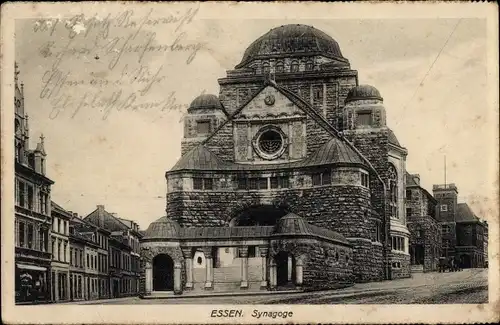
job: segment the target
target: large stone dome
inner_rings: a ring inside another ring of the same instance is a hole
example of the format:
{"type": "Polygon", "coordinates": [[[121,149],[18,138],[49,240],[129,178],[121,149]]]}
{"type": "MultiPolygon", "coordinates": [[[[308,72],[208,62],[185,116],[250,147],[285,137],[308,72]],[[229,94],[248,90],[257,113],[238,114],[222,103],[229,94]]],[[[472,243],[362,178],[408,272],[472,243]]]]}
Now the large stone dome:
{"type": "Polygon", "coordinates": [[[292,55],[320,55],[347,62],[347,61],[342,55],[339,45],[332,37],[321,31],[311,26],[296,24],[289,24],[272,29],[252,43],[246,50],[241,63],[235,67],[240,68],[254,60],[259,59],[292,55]]]}
{"type": "Polygon", "coordinates": [[[151,223],[147,230],[144,233],[144,239],[158,238],[159,239],[167,239],[178,238],[180,229],[180,225],[175,221],[165,216],[164,216],[151,223]]]}
{"type": "Polygon", "coordinates": [[[222,109],[222,107],[221,103],[219,99],[216,95],[210,94],[202,94],[195,98],[191,103],[188,109],[188,112],[192,112],[197,110],[210,109],[222,109]]]}
{"type": "Polygon", "coordinates": [[[347,103],[352,101],[361,100],[378,100],[383,101],[383,99],[379,91],[374,87],[370,85],[360,85],[353,88],[349,91],[345,101],[347,103]]]}

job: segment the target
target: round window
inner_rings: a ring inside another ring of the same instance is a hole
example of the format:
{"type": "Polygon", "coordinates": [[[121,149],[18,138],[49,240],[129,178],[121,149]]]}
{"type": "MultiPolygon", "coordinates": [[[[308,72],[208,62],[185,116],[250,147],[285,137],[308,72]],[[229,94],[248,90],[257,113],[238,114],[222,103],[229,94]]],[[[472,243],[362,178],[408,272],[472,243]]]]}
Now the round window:
{"type": "Polygon", "coordinates": [[[272,155],[277,153],[281,149],[283,144],[283,140],[281,134],[274,130],[268,130],[261,135],[259,139],[259,146],[262,151],[266,154],[272,155]]]}
{"type": "Polygon", "coordinates": [[[199,265],[203,264],[201,263],[203,262],[201,257],[199,256],[197,259],[198,266],[199,265]]]}

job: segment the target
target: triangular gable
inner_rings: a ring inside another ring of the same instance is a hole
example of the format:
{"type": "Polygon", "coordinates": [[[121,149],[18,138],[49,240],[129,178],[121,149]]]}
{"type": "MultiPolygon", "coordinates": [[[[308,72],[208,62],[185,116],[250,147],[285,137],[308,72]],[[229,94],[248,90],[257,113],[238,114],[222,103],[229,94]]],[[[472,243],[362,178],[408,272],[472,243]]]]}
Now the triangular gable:
{"type": "Polygon", "coordinates": [[[339,136],[337,130],[323,117],[317,112],[308,104],[304,101],[298,96],[294,94],[290,91],[282,87],[277,85],[274,81],[266,81],[263,85],[244,102],[240,106],[239,108],[235,110],[231,116],[225,121],[210,135],[201,143],[205,144],[230,122],[237,118],[240,113],[251,102],[265,90],[269,87],[276,89],[279,93],[283,95],[314,120],[323,128],[329,133],[334,136],[339,136]]]}
{"type": "Polygon", "coordinates": [[[251,100],[233,117],[234,119],[263,118],[274,118],[292,116],[303,115],[307,114],[304,110],[300,108],[281,91],[272,85],[268,85],[253,96],[251,100]],[[266,103],[266,100],[273,100],[271,109],[266,103]]]}

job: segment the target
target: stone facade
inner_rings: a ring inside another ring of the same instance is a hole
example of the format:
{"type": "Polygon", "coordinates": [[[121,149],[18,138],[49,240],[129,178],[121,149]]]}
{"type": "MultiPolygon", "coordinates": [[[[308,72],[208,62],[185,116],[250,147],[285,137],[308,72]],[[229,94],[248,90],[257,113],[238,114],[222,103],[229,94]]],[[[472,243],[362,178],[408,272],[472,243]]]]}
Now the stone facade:
{"type": "MultiPolygon", "coordinates": [[[[252,44],[245,52],[241,63],[219,80],[220,89],[219,96],[203,94],[194,99],[188,110],[180,160],[166,173],[167,187],[166,217],[152,224],[143,241],[144,248],[176,242],[184,253],[185,282],[180,283],[184,289],[236,290],[240,279],[242,288],[251,289],[258,285],[259,276],[269,283],[268,289],[281,289],[285,254],[289,260],[288,275],[289,284],[308,289],[334,288],[340,283],[374,281],[410,276],[409,232],[407,226],[404,201],[407,152],[386,124],[386,113],[380,93],[372,86],[358,85],[358,74],[343,56],[335,40],[310,26],[286,25],[272,30],[252,44]],[[295,232],[277,240],[280,224],[293,220],[295,232]],[[245,251],[252,252],[252,245],[269,252],[264,263],[245,251]],[[192,233],[203,234],[212,233],[215,239],[209,245],[199,238],[190,237],[192,233]],[[233,235],[245,231],[246,245],[241,244],[233,235]],[[219,238],[223,232],[230,238],[219,238]],[[338,248],[337,236],[343,244],[338,248]],[[269,231],[265,236],[258,232],[269,231]]],[[[144,286],[145,293],[151,285],[146,280],[144,286]]]]}
{"type": "Polygon", "coordinates": [[[436,209],[437,201],[424,189],[420,185],[420,176],[407,174],[406,195],[406,213],[409,232],[410,230],[410,247],[411,265],[415,271],[429,272],[438,270],[439,262],[441,255],[441,226],[436,219],[436,209]]]}

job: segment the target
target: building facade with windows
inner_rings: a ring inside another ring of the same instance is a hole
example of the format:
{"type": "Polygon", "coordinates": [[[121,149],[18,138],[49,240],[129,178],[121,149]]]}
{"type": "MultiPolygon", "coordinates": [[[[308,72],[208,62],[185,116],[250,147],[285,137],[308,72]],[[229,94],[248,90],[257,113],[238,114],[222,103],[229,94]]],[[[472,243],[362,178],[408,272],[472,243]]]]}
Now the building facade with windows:
{"type": "Polygon", "coordinates": [[[70,253],[69,230],[69,225],[72,214],[54,202],[51,202],[52,206],[51,213],[52,217],[51,242],[52,249],[51,278],[51,297],[53,302],[60,302],[70,300],[70,253]]]}
{"type": "Polygon", "coordinates": [[[18,68],[16,63],[15,70],[14,100],[15,106],[15,115],[14,119],[15,129],[14,141],[15,151],[15,216],[14,220],[15,226],[15,303],[40,302],[47,302],[51,300],[51,292],[50,288],[51,280],[51,258],[52,248],[50,244],[51,222],[51,186],[55,183],[46,176],[46,154],[44,146],[44,139],[42,135],[34,150],[30,148],[30,138],[28,116],[25,112],[24,99],[24,89],[23,84],[18,82],[18,68]]]}
{"type": "Polygon", "coordinates": [[[111,297],[121,297],[139,294],[139,281],[140,273],[138,269],[139,263],[139,242],[142,235],[139,230],[138,224],[130,220],[118,217],[116,214],[107,212],[103,205],[97,205],[97,208],[83,219],[86,222],[92,224],[109,232],[110,238],[108,244],[108,264],[106,265],[109,269],[108,276],[109,280],[108,293],[111,297]]]}
{"type": "Polygon", "coordinates": [[[441,184],[433,186],[433,192],[437,202],[437,219],[441,225],[442,239],[442,257],[449,259],[453,259],[461,268],[480,268],[488,266],[484,259],[485,237],[487,242],[488,232],[487,223],[480,220],[467,203],[458,203],[458,189],[456,185],[452,183],[450,184],[441,184]]]}
{"type": "Polygon", "coordinates": [[[406,174],[406,211],[408,228],[410,232],[410,259],[412,268],[412,272],[426,272],[437,271],[439,266],[439,259],[441,256],[441,226],[436,217],[436,212],[437,202],[431,194],[420,185],[420,176],[417,174],[406,174]]]}
{"type": "Polygon", "coordinates": [[[154,221],[145,232],[140,246],[144,271],[141,291],[145,294],[172,290],[179,293],[185,290],[279,290],[291,287],[312,288],[333,288],[344,283],[373,281],[410,276],[409,232],[405,213],[406,151],[386,122],[386,112],[380,92],[371,85],[359,85],[357,71],[353,70],[334,39],[311,26],[287,25],[273,29],[252,43],[244,53],[241,63],[219,80],[220,89],[219,96],[205,94],[193,99],[185,119],[180,160],[166,173],[167,187],[166,216],[154,221]]]}

